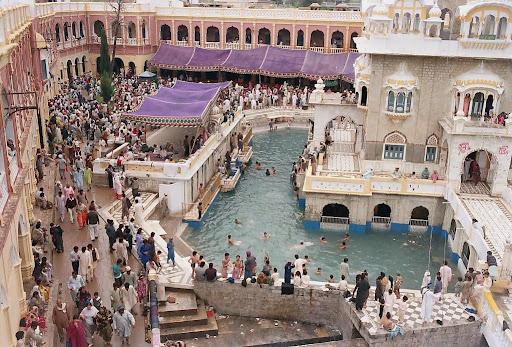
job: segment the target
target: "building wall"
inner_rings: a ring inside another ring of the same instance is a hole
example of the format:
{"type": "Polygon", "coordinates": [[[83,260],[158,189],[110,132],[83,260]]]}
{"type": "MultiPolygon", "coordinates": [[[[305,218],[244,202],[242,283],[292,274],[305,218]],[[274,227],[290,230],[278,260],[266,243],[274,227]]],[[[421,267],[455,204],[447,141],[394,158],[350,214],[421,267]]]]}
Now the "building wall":
{"type": "MultiPolygon", "coordinates": [[[[368,97],[368,113],[366,133],[366,143],[365,160],[382,160],[383,143],[385,136],[394,131],[399,131],[407,137],[406,161],[420,163],[424,161],[426,142],[428,137],[434,133],[440,140],[442,134],[442,129],[438,122],[442,119],[451,115],[451,111],[454,106],[454,84],[457,77],[468,71],[476,68],[481,64],[481,60],[457,58],[447,58],[408,56],[372,55],[372,72],[368,97]],[[407,120],[395,123],[385,114],[388,92],[384,87],[387,78],[398,70],[402,62],[406,63],[408,71],[418,79],[418,90],[413,93],[413,113],[407,120]]],[[[510,82],[512,78],[512,72],[507,61],[500,61],[486,60],[485,67],[490,71],[500,76],[504,81],[504,92],[500,99],[500,106],[495,112],[511,110],[512,102],[510,96],[510,82]]]]}

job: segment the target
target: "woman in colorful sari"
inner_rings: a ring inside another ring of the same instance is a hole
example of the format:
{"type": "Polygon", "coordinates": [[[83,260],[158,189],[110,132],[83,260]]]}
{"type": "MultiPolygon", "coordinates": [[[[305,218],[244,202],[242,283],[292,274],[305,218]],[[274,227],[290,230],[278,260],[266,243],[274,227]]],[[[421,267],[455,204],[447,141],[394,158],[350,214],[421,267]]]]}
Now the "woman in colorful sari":
{"type": "Polygon", "coordinates": [[[87,216],[87,206],[82,202],[77,208],[77,220],[79,227],[80,228],[81,228],[85,225],[87,216]]]}
{"type": "Polygon", "coordinates": [[[111,345],[112,333],[113,335],[112,325],[113,319],[112,314],[105,306],[101,306],[96,316],[96,326],[98,334],[102,337],[106,345],[111,345]]]}
{"type": "Polygon", "coordinates": [[[138,302],[141,303],[142,303],[147,294],[147,290],[145,278],[143,275],[140,275],[138,280],[136,288],[136,290],[138,298],[138,302]]]}

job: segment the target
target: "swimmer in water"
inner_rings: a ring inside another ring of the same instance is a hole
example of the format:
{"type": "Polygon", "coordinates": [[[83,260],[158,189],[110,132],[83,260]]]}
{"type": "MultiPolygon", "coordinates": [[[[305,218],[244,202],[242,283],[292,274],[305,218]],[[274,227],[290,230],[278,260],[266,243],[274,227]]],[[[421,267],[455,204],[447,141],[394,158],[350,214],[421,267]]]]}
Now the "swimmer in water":
{"type": "Polygon", "coordinates": [[[265,171],[266,176],[270,176],[271,174],[269,170],[270,169],[266,169],[266,173],[265,171]]]}
{"type": "Polygon", "coordinates": [[[263,239],[265,239],[265,240],[270,238],[271,235],[266,232],[264,232],[263,235],[263,239]]]}
{"type": "Polygon", "coordinates": [[[327,240],[326,240],[325,236],[323,236],[320,238],[320,242],[323,244],[327,244],[327,240]]]}
{"type": "Polygon", "coordinates": [[[349,236],[348,232],[347,234],[346,232],[344,239],[344,241],[349,242],[350,241],[349,236]]]}
{"type": "Polygon", "coordinates": [[[236,241],[232,239],[231,235],[228,235],[228,243],[235,246],[240,245],[240,241],[236,241]]]}
{"type": "Polygon", "coordinates": [[[255,165],[256,170],[261,170],[262,168],[262,164],[260,162],[256,162],[255,165]]]}
{"type": "Polygon", "coordinates": [[[276,171],[274,167],[272,167],[271,172],[271,174],[276,174],[276,171]]]}
{"type": "Polygon", "coordinates": [[[291,250],[304,248],[305,247],[313,245],[313,243],[311,242],[305,242],[301,241],[298,245],[295,245],[290,248],[291,250]]]}
{"type": "Polygon", "coordinates": [[[237,219],[234,220],[235,224],[236,224],[240,226],[244,225],[243,224],[242,222],[237,219]]]}
{"type": "Polygon", "coordinates": [[[343,241],[341,244],[337,244],[337,247],[341,249],[346,249],[346,242],[343,241]]]}
{"type": "Polygon", "coordinates": [[[319,267],[319,269],[318,267],[316,271],[315,269],[315,274],[317,274],[322,275],[323,273],[322,269],[319,267]]]}

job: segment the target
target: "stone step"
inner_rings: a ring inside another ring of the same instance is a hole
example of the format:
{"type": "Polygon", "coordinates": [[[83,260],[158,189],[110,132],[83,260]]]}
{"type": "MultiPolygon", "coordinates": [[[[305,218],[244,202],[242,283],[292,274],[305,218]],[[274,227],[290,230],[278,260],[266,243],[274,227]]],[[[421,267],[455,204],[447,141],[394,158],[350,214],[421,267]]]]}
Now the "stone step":
{"type": "Polygon", "coordinates": [[[158,310],[160,316],[175,316],[192,315],[197,314],[198,310],[197,303],[197,299],[195,295],[192,290],[186,291],[176,291],[171,288],[166,288],[165,293],[165,299],[170,295],[176,298],[176,303],[172,304],[168,303],[165,301],[159,301],[159,306],[158,310]]]}
{"type": "Polygon", "coordinates": [[[149,201],[144,203],[143,204],[144,210],[143,215],[145,220],[147,220],[159,206],[159,200],[156,194],[151,198],[147,200],[149,201]]]}
{"type": "MultiPolygon", "coordinates": [[[[189,339],[197,337],[205,337],[207,333],[208,335],[213,336],[218,334],[218,328],[217,323],[215,317],[207,317],[207,324],[202,325],[190,326],[180,326],[172,328],[164,329],[160,329],[161,340],[163,343],[168,340],[185,339],[189,339]]],[[[212,343],[212,347],[216,344],[212,343]]]]}
{"type": "Polygon", "coordinates": [[[177,327],[207,325],[208,319],[205,306],[203,300],[198,300],[198,305],[196,314],[189,314],[177,316],[165,316],[161,317],[159,321],[160,329],[169,329],[177,327]]]}

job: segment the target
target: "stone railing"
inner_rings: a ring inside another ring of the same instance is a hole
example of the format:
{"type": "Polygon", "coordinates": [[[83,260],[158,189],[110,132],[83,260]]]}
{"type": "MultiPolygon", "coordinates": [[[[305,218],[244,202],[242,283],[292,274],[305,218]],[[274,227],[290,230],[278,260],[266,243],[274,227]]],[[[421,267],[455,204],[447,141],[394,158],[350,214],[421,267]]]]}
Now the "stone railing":
{"type": "Polygon", "coordinates": [[[0,214],[2,213],[6,203],[8,199],[8,187],[6,173],[4,172],[0,172],[0,214]]]}
{"type": "MultiPolygon", "coordinates": [[[[471,243],[477,252],[478,259],[482,261],[486,261],[487,252],[489,248],[480,232],[473,227],[472,223],[472,219],[468,212],[455,192],[452,187],[448,186],[446,192],[445,199],[448,201],[454,212],[454,219],[457,219],[461,224],[463,228],[471,243]]],[[[499,256],[496,253],[495,256],[499,256]]]]}
{"type": "Polygon", "coordinates": [[[299,22],[321,23],[330,22],[355,22],[362,23],[363,21],[360,11],[329,11],[323,10],[319,11],[315,11],[284,8],[280,9],[264,9],[230,8],[188,7],[177,8],[165,7],[156,7],[156,12],[157,16],[171,16],[175,18],[185,17],[188,21],[192,18],[221,18],[233,20],[234,19],[246,19],[252,22],[259,19],[288,21],[299,22]]]}
{"type": "Polygon", "coordinates": [[[220,42],[205,42],[205,48],[210,49],[219,49],[220,47],[220,42]]]}
{"type": "Polygon", "coordinates": [[[21,28],[28,20],[27,11],[29,6],[25,5],[19,5],[15,6],[2,8],[2,12],[0,12],[0,42],[1,44],[5,43],[14,32],[21,28]]]}
{"type": "Polygon", "coordinates": [[[10,174],[11,184],[14,185],[19,169],[17,158],[15,158],[15,157],[11,159],[9,165],[10,174]]]}
{"type": "Polygon", "coordinates": [[[482,327],[482,331],[486,339],[489,346],[493,346],[508,347],[512,346],[512,331],[508,328],[504,330],[503,327],[505,320],[502,312],[500,311],[493,298],[491,292],[486,291],[482,300],[481,307],[483,314],[486,318],[486,322],[482,327]]]}
{"type": "Polygon", "coordinates": [[[368,196],[374,193],[388,194],[411,195],[438,197],[443,197],[446,192],[447,182],[439,180],[435,183],[430,180],[415,179],[407,178],[394,179],[390,177],[378,176],[374,176],[369,179],[364,179],[360,173],[322,170],[317,170],[316,175],[312,175],[312,169],[310,165],[305,178],[304,187],[304,191],[309,192],[323,192],[336,194],[357,195],[364,195],[368,196]]]}

